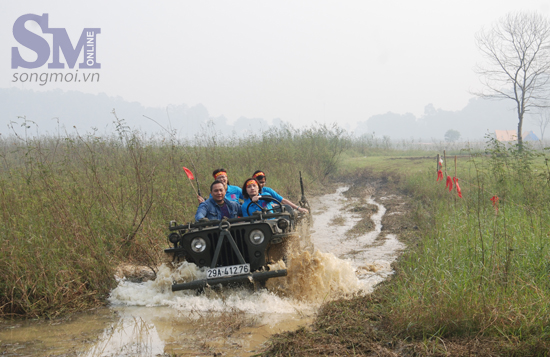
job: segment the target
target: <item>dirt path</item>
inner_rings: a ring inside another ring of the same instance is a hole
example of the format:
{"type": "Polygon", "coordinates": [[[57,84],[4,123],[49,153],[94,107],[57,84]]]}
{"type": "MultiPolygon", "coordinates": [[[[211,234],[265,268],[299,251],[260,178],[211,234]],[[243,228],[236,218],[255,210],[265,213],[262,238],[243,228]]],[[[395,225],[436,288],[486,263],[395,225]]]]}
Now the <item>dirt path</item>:
{"type": "Polygon", "coordinates": [[[316,198],[313,202],[315,221],[311,236],[316,249],[323,252],[329,252],[340,259],[351,263],[356,276],[362,282],[362,289],[368,292],[372,291],[375,285],[386,279],[392,272],[391,263],[397,258],[397,254],[406,247],[398,239],[396,233],[400,230],[395,226],[400,221],[397,217],[387,220],[388,216],[403,214],[399,210],[402,204],[402,198],[395,195],[386,196],[384,192],[378,192],[374,185],[361,186],[355,185],[351,187],[345,186],[339,187],[335,193],[316,198]]]}

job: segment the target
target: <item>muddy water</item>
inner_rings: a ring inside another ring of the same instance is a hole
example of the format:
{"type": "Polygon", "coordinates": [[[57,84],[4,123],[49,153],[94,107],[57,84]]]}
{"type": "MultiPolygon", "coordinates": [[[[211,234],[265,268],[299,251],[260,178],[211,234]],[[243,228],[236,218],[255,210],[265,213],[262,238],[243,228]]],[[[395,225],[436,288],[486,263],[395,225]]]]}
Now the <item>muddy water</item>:
{"type": "MultiPolygon", "coordinates": [[[[386,212],[385,208],[381,203],[375,202],[370,196],[366,200],[368,204],[376,206],[378,210],[371,217],[375,227],[372,231],[358,237],[354,237],[346,232],[361,220],[361,216],[350,211],[351,207],[357,205],[358,198],[347,200],[342,194],[348,187],[341,187],[333,194],[326,195],[314,200],[313,204],[315,208],[312,212],[315,218],[315,223],[311,235],[316,248],[321,251],[330,252],[338,258],[351,264],[357,277],[361,282],[363,289],[370,292],[374,286],[392,274],[391,264],[395,259],[397,253],[405,247],[393,234],[381,234],[382,225],[381,221],[386,212]],[[344,222],[340,224],[331,224],[336,216],[344,222]]],[[[386,199],[382,196],[381,201],[386,199]]]]}
{"type": "Polygon", "coordinates": [[[381,235],[381,220],[385,212],[384,206],[368,197],[367,203],[377,206],[377,211],[371,218],[376,229],[361,236],[352,236],[346,232],[362,218],[348,209],[358,201],[346,199],[342,194],[347,188],[341,187],[334,193],[312,200],[314,223],[311,229],[311,243],[294,249],[287,266],[280,262],[278,267],[286,267],[289,273],[287,277],[268,280],[268,290],[228,289],[207,292],[198,296],[193,292],[172,292],[170,286],[174,280],[180,281],[203,277],[206,273],[192,264],[182,264],[176,270],[161,266],[155,280],[142,283],[135,283],[122,279],[110,295],[111,306],[74,317],[67,321],[51,323],[31,321],[15,325],[5,323],[0,326],[0,354],[10,356],[162,356],[166,355],[189,356],[220,354],[224,356],[248,356],[258,352],[270,335],[307,325],[313,321],[316,311],[323,302],[350,293],[368,293],[378,283],[392,273],[390,265],[403,246],[394,235],[381,235]]]}

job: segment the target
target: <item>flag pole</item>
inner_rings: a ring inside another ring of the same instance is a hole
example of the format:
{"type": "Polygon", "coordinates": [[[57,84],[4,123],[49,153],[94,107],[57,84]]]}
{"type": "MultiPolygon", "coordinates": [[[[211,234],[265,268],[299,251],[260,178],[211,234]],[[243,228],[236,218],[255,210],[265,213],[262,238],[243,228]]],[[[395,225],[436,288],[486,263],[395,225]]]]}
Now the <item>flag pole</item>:
{"type": "Polygon", "coordinates": [[[193,174],[188,168],[184,167],[183,168],[183,169],[186,174],[186,175],[188,178],[191,186],[197,195],[198,196],[200,196],[196,189],[192,183],[192,179],[194,179],[194,175],[193,174]]]}

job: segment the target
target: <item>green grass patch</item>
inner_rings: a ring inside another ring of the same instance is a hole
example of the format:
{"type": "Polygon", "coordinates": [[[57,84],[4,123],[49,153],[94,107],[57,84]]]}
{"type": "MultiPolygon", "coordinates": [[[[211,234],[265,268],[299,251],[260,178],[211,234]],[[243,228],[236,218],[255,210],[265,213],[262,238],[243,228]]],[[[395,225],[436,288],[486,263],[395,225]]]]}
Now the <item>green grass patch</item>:
{"type": "MultiPolygon", "coordinates": [[[[276,337],[266,355],[357,355],[420,355],[424,356],[471,355],[548,356],[550,348],[550,210],[550,173],[547,154],[529,149],[521,150],[491,140],[484,153],[462,154],[457,161],[457,175],[462,190],[463,198],[445,188],[445,182],[436,182],[435,157],[387,160],[392,157],[345,158],[342,167],[347,179],[367,177],[407,194],[411,209],[403,219],[413,219],[419,228],[413,235],[399,238],[408,242],[409,250],[397,261],[395,276],[366,298],[360,297],[328,303],[320,312],[317,321],[311,328],[298,331],[291,336],[283,334],[276,337]],[[490,200],[499,196],[498,207],[490,200]]],[[[455,177],[454,154],[447,163],[448,174],[455,177]]]]}
{"type": "Polygon", "coordinates": [[[416,215],[424,234],[419,248],[405,255],[400,264],[399,277],[393,286],[392,323],[395,328],[408,336],[420,337],[435,335],[444,337],[459,336],[505,336],[512,341],[530,341],[535,335],[538,340],[550,341],[550,320],[547,311],[550,304],[550,291],[548,262],[550,258],[550,203],[549,176],[536,169],[545,159],[528,150],[521,152],[493,142],[485,156],[474,156],[460,165],[459,176],[464,198],[457,198],[456,191],[448,192],[441,182],[436,183],[424,174],[407,178],[405,188],[417,202],[416,215]],[[499,197],[498,205],[493,205],[491,197],[499,197]]]}

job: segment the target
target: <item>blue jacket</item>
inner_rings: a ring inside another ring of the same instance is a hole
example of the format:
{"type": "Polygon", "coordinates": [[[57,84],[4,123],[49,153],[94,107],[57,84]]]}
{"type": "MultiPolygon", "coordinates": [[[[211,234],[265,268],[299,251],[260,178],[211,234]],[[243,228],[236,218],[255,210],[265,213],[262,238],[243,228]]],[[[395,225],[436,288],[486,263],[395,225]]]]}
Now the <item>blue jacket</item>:
{"type": "MultiPolygon", "coordinates": [[[[199,204],[195,217],[196,222],[197,221],[202,218],[207,218],[210,220],[222,220],[222,213],[220,208],[213,198],[210,198],[199,204]]],[[[227,218],[237,218],[238,216],[242,216],[241,205],[228,199],[224,199],[225,203],[227,204],[230,215],[231,216],[227,218]]]]}
{"type": "MultiPolygon", "coordinates": [[[[242,213],[243,217],[246,217],[250,215],[247,213],[247,209],[249,211],[251,216],[255,211],[261,211],[261,209],[258,205],[269,210],[272,208],[272,201],[266,202],[268,201],[261,200],[261,199],[257,201],[257,204],[252,203],[251,199],[249,198],[243,202],[242,209],[242,213]]],[[[260,196],[266,197],[270,197],[272,196],[266,193],[264,193],[260,196]]],[[[269,211],[270,214],[273,211],[269,211]]]]}
{"type": "Polygon", "coordinates": [[[261,189],[260,195],[264,195],[267,194],[271,196],[281,202],[283,199],[284,198],[275,191],[269,187],[265,187],[265,186],[261,189]]]}

